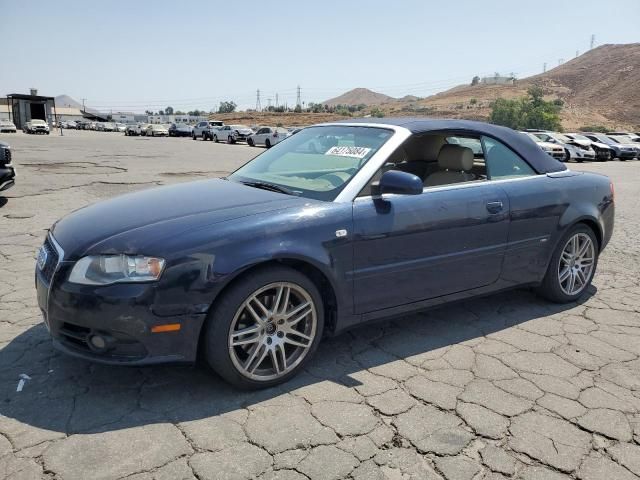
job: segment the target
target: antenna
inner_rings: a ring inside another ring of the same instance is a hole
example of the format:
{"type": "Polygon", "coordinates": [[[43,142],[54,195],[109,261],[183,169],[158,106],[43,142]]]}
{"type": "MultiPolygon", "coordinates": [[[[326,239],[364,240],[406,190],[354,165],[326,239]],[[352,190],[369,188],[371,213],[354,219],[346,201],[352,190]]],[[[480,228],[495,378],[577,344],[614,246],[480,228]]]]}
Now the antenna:
{"type": "Polygon", "coordinates": [[[260,89],[257,89],[256,106],[256,111],[261,111],[261,106],[260,93],[260,89]]]}
{"type": "Polygon", "coordinates": [[[594,48],[595,40],[595,34],[592,34],[591,37],[590,45],[590,49],[593,49],[594,48]]]}
{"type": "Polygon", "coordinates": [[[296,106],[301,106],[301,89],[299,84],[297,87],[297,91],[296,106]]]}

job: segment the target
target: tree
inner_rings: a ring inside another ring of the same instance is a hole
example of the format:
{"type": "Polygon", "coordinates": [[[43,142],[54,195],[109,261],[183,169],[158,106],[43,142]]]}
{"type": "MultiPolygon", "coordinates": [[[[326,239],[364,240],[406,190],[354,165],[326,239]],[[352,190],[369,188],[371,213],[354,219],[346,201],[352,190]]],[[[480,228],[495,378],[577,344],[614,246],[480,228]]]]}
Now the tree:
{"type": "Polygon", "coordinates": [[[370,112],[371,116],[373,117],[380,118],[384,117],[384,112],[380,109],[377,107],[373,107],[370,112]]]}
{"type": "Polygon", "coordinates": [[[302,112],[302,108],[300,104],[296,105],[296,106],[294,110],[295,113],[300,113],[302,112]]]}
{"type": "Polygon", "coordinates": [[[476,75],[476,76],[473,77],[471,84],[473,86],[478,85],[480,81],[480,77],[476,75]]]}
{"type": "Polygon", "coordinates": [[[233,101],[223,101],[225,102],[220,102],[220,105],[218,109],[218,113],[230,113],[234,112],[237,106],[233,101]]]}
{"type": "Polygon", "coordinates": [[[174,110],[173,107],[169,106],[165,108],[165,113],[166,115],[170,115],[174,114],[174,110]]]}
{"type": "Polygon", "coordinates": [[[562,104],[554,101],[545,101],[543,97],[543,90],[539,87],[533,86],[529,88],[527,96],[522,98],[510,100],[500,98],[492,103],[491,108],[490,121],[495,124],[506,126],[517,130],[528,129],[543,129],[560,131],[562,128],[559,114],[562,108],[562,104]]]}
{"type": "Polygon", "coordinates": [[[145,114],[148,115],[153,115],[153,112],[149,110],[145,110],[145,114]]]}

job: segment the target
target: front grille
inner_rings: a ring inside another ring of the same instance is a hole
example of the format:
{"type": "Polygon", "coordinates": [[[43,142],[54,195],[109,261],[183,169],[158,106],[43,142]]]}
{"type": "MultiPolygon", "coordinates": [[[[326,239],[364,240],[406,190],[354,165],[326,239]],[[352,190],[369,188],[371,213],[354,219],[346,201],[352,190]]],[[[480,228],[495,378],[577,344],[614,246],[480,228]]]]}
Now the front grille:
{"type": "Polygon", "coordinates": [[[2,151],[3,155],[0,158],[0,164],[10,164],[11,162],[12,157],[11,150],[5,147],[2,151]]]}
{"type": "Polygon", "coordinates": [[[47,258],[46,262],[44,266],[41,270],[43,276],[46,282],[49,283],[54,274],[58,264],[60,260],[58,251],[53,244],[48,235],[42,247],[47,251],[47,258]]]}

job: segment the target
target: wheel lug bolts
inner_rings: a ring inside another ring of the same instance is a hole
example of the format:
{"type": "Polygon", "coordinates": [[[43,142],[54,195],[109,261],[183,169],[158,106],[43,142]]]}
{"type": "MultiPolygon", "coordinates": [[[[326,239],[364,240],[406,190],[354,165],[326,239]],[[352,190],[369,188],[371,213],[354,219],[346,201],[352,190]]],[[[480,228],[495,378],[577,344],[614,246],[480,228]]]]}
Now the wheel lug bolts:
{"type": "Polygon", "coordinates": [[[280,331],[277,334],[278,337],[280,338],[284,337],[284,332],[280,331]]]}

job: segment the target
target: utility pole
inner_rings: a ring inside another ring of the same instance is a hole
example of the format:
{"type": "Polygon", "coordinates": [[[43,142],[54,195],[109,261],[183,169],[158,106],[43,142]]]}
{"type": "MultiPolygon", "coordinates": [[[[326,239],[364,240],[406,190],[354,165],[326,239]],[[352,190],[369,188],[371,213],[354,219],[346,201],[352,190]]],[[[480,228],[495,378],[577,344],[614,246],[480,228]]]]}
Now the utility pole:
{"type": "Polygon", "coordinates": [[[593,49],[594,48],[595,40],[595,34],[592,34],[591,37],[590,45],[590,49],[593,49]]]}
{"type": "Polygon", "coordinates": [[[547,72],[546,71],[547,65],[546,61],[543,65],[543,73],[547,72]]]}
{"type": "Polygon", "coordinates": [[[83,112],[86,112],[85,103],[86,98],[82,98],[82,105],[83,109],[82,107],[83,112]]]}
{"type": "Polygon", "coordinates": [[[297,87],[297,92],[296,107],[300,106],[301,108],[301,89],[299,84],[297,87]]]}
{"type": "Polygon", "coordinates": [[[261,111],[261,105],[260,94],[260,90],[258,89],[257,88],[256,106],[256,111],[261,111]]]}

